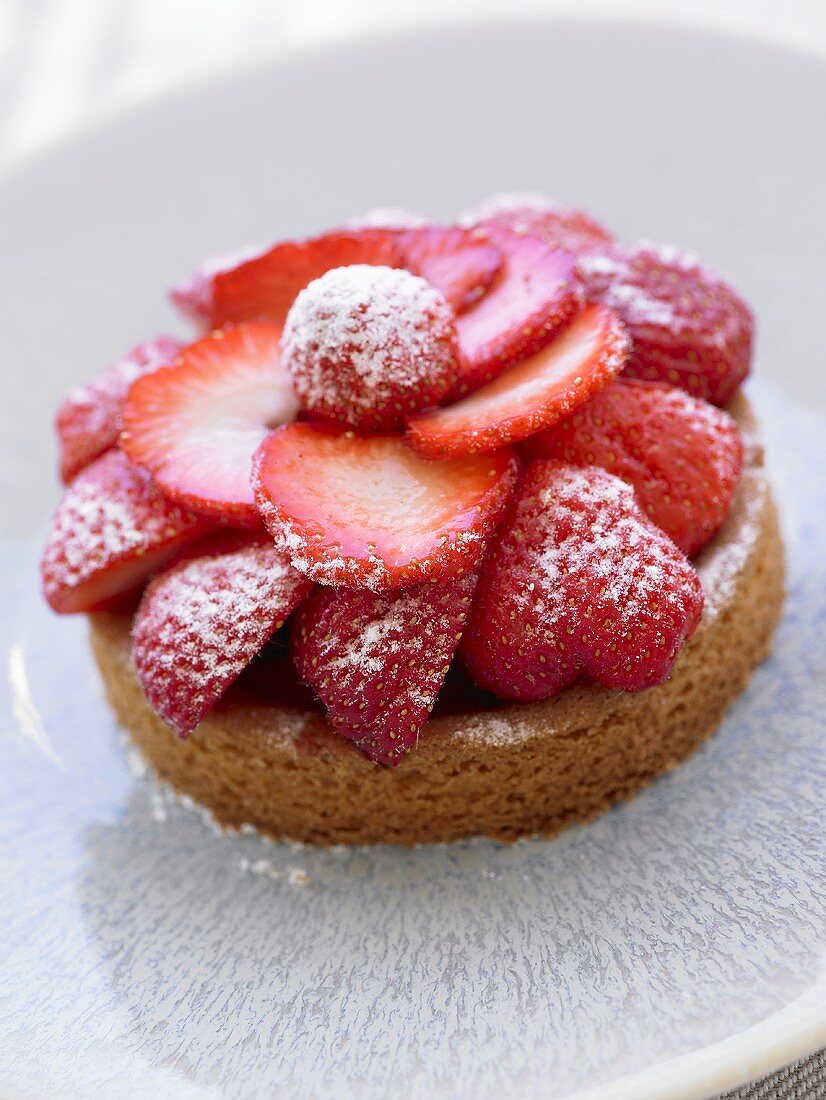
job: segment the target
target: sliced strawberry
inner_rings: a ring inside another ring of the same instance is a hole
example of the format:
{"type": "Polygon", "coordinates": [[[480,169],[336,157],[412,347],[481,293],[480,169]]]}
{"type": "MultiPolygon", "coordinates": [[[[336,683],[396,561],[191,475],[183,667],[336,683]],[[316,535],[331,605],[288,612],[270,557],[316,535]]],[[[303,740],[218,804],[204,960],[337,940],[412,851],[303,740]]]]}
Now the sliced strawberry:
{"type": "Polygon", "coordinates": [[[182,315],[202,327],[208,327],[213,310],[213,289],[215,277],[220,273],[231,271],[263,253],[264,249],[260,247],[248,246],[229,255],[211,258],[198,267],[187,280],[169,291],[169,298],[182,315]]]}
{"type": "Polygon", "coordinates": [[[674,384],[715,404],[725,404],[747,376],[750,366],[755,322],[747,305],[723,278],[700,263],[696,257],[666,246],[642,244],[630,247],[614,246],[580,256],[578,266],[589,299],[602,302],[617,311],[628,327],[634,345],[625,371],[629,376],[674,384]]]}
{"type": "Polygon", "coordinates": [[[502,272],[487,294],[473,307],[457,317],[457,328],[464,365],[463,376],[454,393],[459,396],[494,378],[508,367],[542,348],[581,307],[582,297],[571,254],[553,248],[537,238],[520,235],[498,227],[488,227],[480,238],[498,246],[503,256],[502,272]]]}
{"type": "Polygon", "coordinates": [[[623,367],[628,355],[629,343],[626,330],[614,312],[604,307],[591,305],[585,309],[544,348],[455,404],[432,410],[410,420],[407,432],[411,445],[426,458],[442,458],[490,451],[507,444],[519,441],[565,416],[611,382],[623,367]]]}
{"type": "Polygon", "coordinates": [[[525,452],[531,456],[557,459],[575,466],[598,465],[632,485],[645,512],[690,557],[711,539],[727,518],[742,466],[743,446],[736,422],[723,411],[668,384],[618,379],[570,416],[525,442],[525,452]]]}
{"type": "Polygon", "coordinates": [[[435,701],[454,654],[466,620],[476,581],[475,571],[445,582],[420,584],[399,593],[382,594],[318,587],[297,613],[291,632],[291,652],[298,672],[324,702],[331,726],[377,764],[395,765],[414,747],[435,701]]]}
{"type": "Polygon", "coordinates": [[[400,266],[401,257],[398,231],[383,229],[337,231],[305,241],[280,243],[265,253],[232,269],[218,272],[213,279],[211,325],[215,327],[256,318],[268,318],[282,325],[299,291],[330,269],[353,264],[377,264],[393,267],[400,266]]]}
{"type": "Polygon", "coordinates": [[[411,413],[436,404],[456,382],[458,371],[458,352],[453,313],[441,293],[423,279],[405,270],[369,265],[351,265],[329,271],[302,290],[289,311],[282,342],[283,360],[304,409],[320,419],[365,430],[384,431],[400,428],[411,413]]]}
{"type": "Polygon", "coordinates": [[[238,525],[260,526],[250,484],[251,457],[270,428],[295,418],[299,407],[280,357],[280,327],[269,322],[251,322],[213,332],[184,349],[175,365],[140,379],[131,387],[123,414],[122,447],[135,463],[148,469],[161,489],[172,499],[195,510],[238,525]]]}
{"type": "Polygon", "coordinates": [[[402,266],[425,279],[438,289],[457,313],[470,307],[483,297],[502,269],[503,259],[501,250],[483,235],[455,227],[432,227],[412,230],[401,236],[402,266]]]}
{"type": "Polygon", "coordinates": [[[287,554],[295,567],[321,583],[377,591],[403,587],[422,581],[459,575],[475,566],[513,483],[517,459],[507,447],[489,456],[435,463],[423,460],[398,436],[359,437],[350,432],[340,434],[309,423],[296,423],[274,431],[260,447],[254,465],[253,483],[258,506],[278,548],[287,554]]]}
{"type": "Polygon", "coordinates": [[[308,595],[313,584],[296,571],[266,538],[226,532],[212,536],[151,582],[144,594],[133,625],[133,655],[138,679],[151,706],[163,720],[183,738],[191,732],[299,603],[308,595]]]}
{"type": "Polygon", "coordinates": [[[131,384],[139,377],[172,362],[182,347],[180,342],[170,337],[163,336],[140,343],[124,356],[109,366],[100,376],[71,392],[59,407],[55,421],[59,447],[60,474],[66,484],[84,467],[116,444],[119,432],[123,404],[131,384]]]}
{"type": "Polygon", "coordinates": [[[539,195],[496,195],[460,218],[460,224],[474,227],[494,225],[541,238],[553,246],[577,254],[581,251],[613,242],[613,234],[588,214],[539,195]]]}
{"type": "Polygon", "coordinates": [[[52,608],[59,613],[85,612],[119,594],[133,589],[171,558],[185,544],[210,530],[213,524],[167,500],[143,471],[136,469],[122,452],[112,449],[81,471],[68,487],[54,517],[41,562],[44,595],[52,608]]]}
{"type": "Polygon", "coordinates": [[[638,691],[659,683],[668,677],[681,647],[697,626],[704,601],[698,576],[681,552],[642,512],[629,485],[598,467],[577,468],[539,459],[528,465],[509,511],[485,561],[461,648],[474,681],[506,700],[532,701],[547,698],[585,678],[614,689],[638,691]]]}

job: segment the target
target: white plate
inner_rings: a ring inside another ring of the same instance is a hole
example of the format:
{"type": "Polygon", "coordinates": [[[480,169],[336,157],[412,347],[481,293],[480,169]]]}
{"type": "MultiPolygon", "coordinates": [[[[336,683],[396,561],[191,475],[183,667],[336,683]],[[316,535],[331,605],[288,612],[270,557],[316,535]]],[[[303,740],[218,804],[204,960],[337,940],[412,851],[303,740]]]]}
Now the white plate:
{"type": "Polygon", "coordinates": [[[671,1098],[708,1096],[826,1043],[824,947],[824,577],[821,535],[826,501],[822,291],[826,217],[822,189],[826,159],[823,62],[752,43],[667,29],[551,23],[432,33],[321,52],[205,86],[132,115],[36,160],[0,186],[3,400],[0,406],[0,455],[3,480],[0,643],[9,674],[0,741],[0,1093],[68,1097],[470,1096],[671,1098]],[[790,551],[791,595],[775,651],[713,741],[690,762],[627,805],[552,842],[323,853],[222,837],[131,773],[93,673],[81,622],[49,616],[36,594],[37,537],[56,494],[48,429],[57,396],[138,338],[174,324],[162,288],[209,253],[338,222],[375,204],[407,204],[446,216],[495,189],[547,190],[592,209],[625,236],[647,235],[692,247],[729,272],[756,305],[762,328],[755,401],[764,416],[790,551]]]}

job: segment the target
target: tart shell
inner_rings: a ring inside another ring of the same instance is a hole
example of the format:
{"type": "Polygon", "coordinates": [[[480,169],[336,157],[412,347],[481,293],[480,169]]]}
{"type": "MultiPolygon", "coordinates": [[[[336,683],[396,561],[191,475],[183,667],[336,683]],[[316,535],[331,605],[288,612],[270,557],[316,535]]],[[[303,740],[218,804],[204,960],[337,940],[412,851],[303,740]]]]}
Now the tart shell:
{"type": "Polygon", "coordinates": [[[251,825],[266,835],[319,845],[387,843],[410,845],[481,835],[507,841],[530,835],[553,835],[573,823],[588,821],[686,759],[714,730],[767,653],[781,610],[784,591],[783,549],[753,418],[746,400],[740,395],[729,406],[745,437],[744,469],[729,520],[696,561],[707,599],[701,624],[680,655],[670,680],[637,695],[590,686],[575,687],[546,702],[431,718],[416,749],[393,770],[374,765],[328,728],[320,712],[271,705],[240,687],[233,687],[187,741],[182,741],[150,710],[136,678],[130,655],[130,614],[90,614],[92,647],[114,712],[157,775],[207,809],[223,828],[251,825]]]}

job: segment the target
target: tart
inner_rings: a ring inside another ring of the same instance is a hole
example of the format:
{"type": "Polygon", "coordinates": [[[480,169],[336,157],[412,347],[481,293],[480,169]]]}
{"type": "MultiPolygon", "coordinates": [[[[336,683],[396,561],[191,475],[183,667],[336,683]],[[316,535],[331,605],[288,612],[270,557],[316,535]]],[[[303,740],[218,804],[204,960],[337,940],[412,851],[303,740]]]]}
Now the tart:
{"type": "Polygon", "coordinates": [[[57,420],[64,493],[42,560],[44,593],[56,612],[89,614],[92,646],[113,710],[157,775],[207,809],[221,825],[316,844],[443,841],[479,835],[510,840],[585,822],[689,756],[715,728],[769,648],[783,599],[783,549],[754,417],[740,389],[751,360],[754,318],[728,282],[687,253],[661,246],[621,244],[591,216],[539,198],[505,198],[445,226],[398,213],[205,266],[172,297],[202,331],[190,344],[164,337],[140,346],[62,404],[57,420]]]}

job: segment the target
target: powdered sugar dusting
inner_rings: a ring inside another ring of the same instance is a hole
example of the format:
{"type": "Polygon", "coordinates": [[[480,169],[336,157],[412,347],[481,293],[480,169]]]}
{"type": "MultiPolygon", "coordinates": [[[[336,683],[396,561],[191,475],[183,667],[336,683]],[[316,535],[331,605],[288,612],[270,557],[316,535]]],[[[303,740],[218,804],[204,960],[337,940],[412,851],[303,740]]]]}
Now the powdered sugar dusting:
{"type": "MultiPolygon", "coordinates": [[[[135,571],[132,584],[141,581],[138,559],[146,560],[148,573],[154,559],[147,557],[168,547],[172,550],[188,537],[195,537],[209,526],[203,519],[169,501],[154,487],[146,474],[132,465],[120,451],[112,450],[82,471],[69,486],[54,516],[51,529],[42,560],[45,593],[52,606],[60,606],[65,599],[104,572],[129,562],[135,571]]],[[[101,592],[97,599],[102,599],[113,592],[101,592]]]]}
{"type": "Polygon", "coordinates": [[[309,590],[310,585],[269,543],[258,539],[244,540],[240,536],[228,551],[221,542],[214,551],[183,561],[155,579],[146,591],[133,626],[133,654],[138,677],[152,707],[178,732],[185,735],[192,730],[309,590]]]}
{"type": "Polygon", "coordinates": [[[442,295],[425,280],[406,271],[387,267],[358,264],[331,270],[308,285],[297,297],[287,317],[283,338],[284,360],[304,406],[319,415],[354,426],[391,427],[399,425],[411,411],[436,402],[456,379],[456,339],[452,313],[442,295]]]}
{"type": "Polygon", "coordinates": [[[699,620],[703,600],[699,581],[689,562],[640,510],[632,487],[597,466],[580,468],[539,460],[528,467],[512,511],[483,568],[463,647],[474,680],[506,700],[536,701],[550,697],[585,677],[611,687],[634,691],[658,682],[666,677],[680,648],[699,620]]]}
{"type": "Polygon", "coordinates": [[[138,378],[172,362],[182,347],[181,343],[173,338],[162,336],[156,339],[140,343],[124,356],[112,364],[98,377],[86,384],[71,391],[59,408],[55,423],[59,439],[61,472],[64,481],[68,481],[81,469],[116,443],[119,431],[122,408],[130,386],[138,378]]]}
{"type": "Polygon", "coordinates": [[[327,707],[330,724],[369,757],[382,764],[395,764],[416,742],[445,677],[466,620],[477,577],[472,573],[442,584],[425,584],[394,594],[384,595],[318,589],[298,612],[293,631],[293,656],[299,673],[314,688],[327,707]]]}

